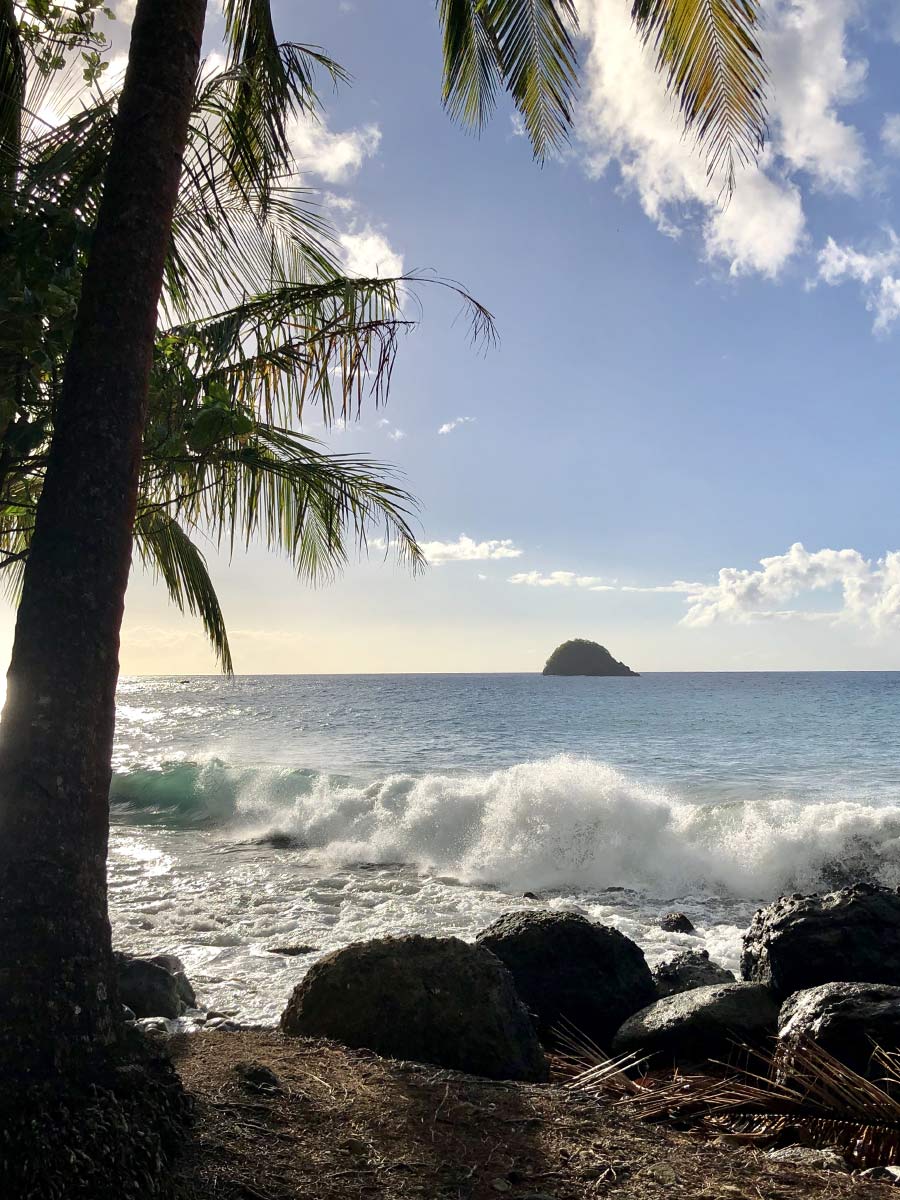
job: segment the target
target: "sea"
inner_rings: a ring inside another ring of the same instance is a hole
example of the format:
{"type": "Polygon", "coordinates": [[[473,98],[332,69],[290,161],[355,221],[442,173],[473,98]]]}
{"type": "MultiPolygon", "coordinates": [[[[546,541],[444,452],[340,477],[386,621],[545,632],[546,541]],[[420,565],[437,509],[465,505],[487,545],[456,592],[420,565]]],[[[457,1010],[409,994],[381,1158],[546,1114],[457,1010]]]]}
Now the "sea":
{"type": "Polygon", "coordinates": [[[557,678],[533,674],[202,677],[126,677],[119,682],[110,851],[110,900],[116,946],[137,953],[173,953],[182,958],[202,1005],[247,1023],[273,1024],[311,963],[328,951],[362,939],[415,932],[469,938],[506,911],[538,905],[576,911],[618,928],[640,944],[651,964],[684,948],[706,948],[715,961],[736,970],[743,932],[756,908],[783,893],[830,889],[859,878],[900,885],[900,673],[653,673],[634,678],[557,678]],[[657,925],[662,912],[684,910],[695,926],[694,934],[665,933],[657,925]],[[300,946],[295,956],[272,952],[300,946]]]}

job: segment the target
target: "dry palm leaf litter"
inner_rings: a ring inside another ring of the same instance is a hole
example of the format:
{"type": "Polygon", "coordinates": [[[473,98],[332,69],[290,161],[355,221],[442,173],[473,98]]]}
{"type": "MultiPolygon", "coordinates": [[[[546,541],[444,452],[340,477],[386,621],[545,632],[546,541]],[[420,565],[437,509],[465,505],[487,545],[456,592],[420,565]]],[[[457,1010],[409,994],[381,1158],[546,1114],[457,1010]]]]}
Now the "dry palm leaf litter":
{"type": "Polygon", "coordinates": [[[176,1038],[169,1043],[173,1059],[194,1102],[194,1121],[177,1168],[177,1200],[368,1200],[445,1200],[581,1200],[585,1198],[728,1200],[792,1200],[802,1198],[877,1200],[900,1195],[896,1187],[848,1173],[812,1169],[770,1159],[760,1146],[708,1131],[642,1121],[626,1108],[559,1086],[496,1083],[418,1064],[400,1063],[322,1041],[285,1037],[272,1031],[212,1032],[176,1038]]]}

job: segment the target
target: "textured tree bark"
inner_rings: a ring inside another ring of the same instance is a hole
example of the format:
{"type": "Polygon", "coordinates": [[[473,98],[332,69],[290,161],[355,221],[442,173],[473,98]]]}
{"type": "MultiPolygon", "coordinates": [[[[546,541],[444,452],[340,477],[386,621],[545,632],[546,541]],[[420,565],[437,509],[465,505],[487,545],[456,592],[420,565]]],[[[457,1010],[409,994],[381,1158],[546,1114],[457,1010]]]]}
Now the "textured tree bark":
{"type": "Polygon", "coordinates": [[[108,805],[120,628],[130,564],[139,467],[158,304],[201,47],[206,0],[139,0],[106,180],[56,420],[56,429],[25,574],[0,735],[0,1072],[18,1074],[23,1083],[79,1068],[119,1040],[106,891],[108,805]]]}

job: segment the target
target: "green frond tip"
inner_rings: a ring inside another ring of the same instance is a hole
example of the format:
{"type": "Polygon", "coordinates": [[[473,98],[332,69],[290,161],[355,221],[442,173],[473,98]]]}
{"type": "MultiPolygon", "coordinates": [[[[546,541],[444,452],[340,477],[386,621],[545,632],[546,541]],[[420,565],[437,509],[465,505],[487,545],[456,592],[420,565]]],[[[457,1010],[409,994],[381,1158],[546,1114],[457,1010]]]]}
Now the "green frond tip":
{"type": "Polygon", "coordinates": [[[574,0],[438,0],[438,11],[443,34],[444,76],[443,103],[452,116],[480,131],[493,112],[501,85],[509,92],[523,120],[536,159],[542,162],[549,153],[560,151],[569,139],[577,80],[577,55],[572,33],[577,29],[577,13],[574,0]]]}
{"type": "Polygon", "coordinates": [[[657,67],[666,77],[667,87],[677,100],[687,130],[694,133],[705,152],[709,180],[722,178],[722,190],[729,197],[734,190],[736,166],[756,160],[763,146],[766,133],[766,69],[758,39],[760,6],[758,0],[633,0],[632,17],[643,40],[656,48],[657,67]]]}
{"type": "Polygon", "coordinates": [[[149,510],[139,515],[135,523],[135,542],[142,561],[165,583],[171,599],[182,612],[186,610],[200,618],[207,636],[224,672],[231,675],[234,668],[225,622],[203,555],[176,521],[164,511],[149,510]]]}

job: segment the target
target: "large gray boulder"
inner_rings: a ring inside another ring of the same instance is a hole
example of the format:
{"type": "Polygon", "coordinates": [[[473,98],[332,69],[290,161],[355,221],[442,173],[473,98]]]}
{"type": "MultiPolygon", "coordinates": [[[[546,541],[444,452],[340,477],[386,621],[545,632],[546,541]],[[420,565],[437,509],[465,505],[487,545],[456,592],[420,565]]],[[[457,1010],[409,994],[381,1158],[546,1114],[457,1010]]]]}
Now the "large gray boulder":
{"type": "Polygon", "coordinates": [[[668,1062],[695,1064],[711,1059],[727,1061],[741,1044],[761,1045],[776,1032],[778,1006],[768,989],[758,984],[731,983],[708,986],[668,996],[636,1013],[623,1024],[612,1041],[613,1055],[635,1052],[660,1056],[668,1062]]]}
{"type": "Polygon", "coordinates": [[[429,1063],[495,1079],[542,1081],[547,1078],[547,1065],[530,1018],[504,965],[486,949],[451,938],[404,936],[354,944],[319,959],[295,989],[281,1018],[281,1029],[285,1034],[324,1037],[391,1057],[429,1063]]]}
{"type": "Polygon", "coordinates": [[[196,1007],[196,1000],[193,989],[185,974],[181,961],[175,956],[161,955],[150,958],[140,958],[121,952],[114,952],[119,998],[137,1018],[161,1017],[175,1019],[187,1008],[196,1007]]]}
{"type": "Polygon", "coordinates": [[[745,980],[767,984],[782,999],[794,992],[834,981],[900,984],[900,894],[864,883],[824,895],[784,897],[756,913],[745,937],[740,971],[745,980]]]}
{"type": "Polygon", "coordinates": [[[707,950],[688,950],[676,954],[670,958],[657,964],[653,971],[658,999],[709,985],[736,982],[733,973],[711,960],[707,950]]]}
{"type": "Polygon", "coordinates": [[[862,1074],[869,1073],[872,1054],[875,1046],[894,1051],[900,1049],[900,985],[833,982],[794,993],[783,1004],[779,1015],[778,1030],[779,1040],[787,1044],[794,1040],[807,1039],[814,1041],[841,1061],[862,1074]]]}
{"type": "Polygon", "coordinates": [[[477,936],[477,944],[493,952],[510,970],[517,990],[537,1022],[539,1035],[546,1041],[553,1039],[553,1031],[563,1018],[605,1049],[625,1018],[654,999],[657,992],[641,948],[616,929],[591,921],[579,914],[545,910],[508,912],[477,936]]]}

